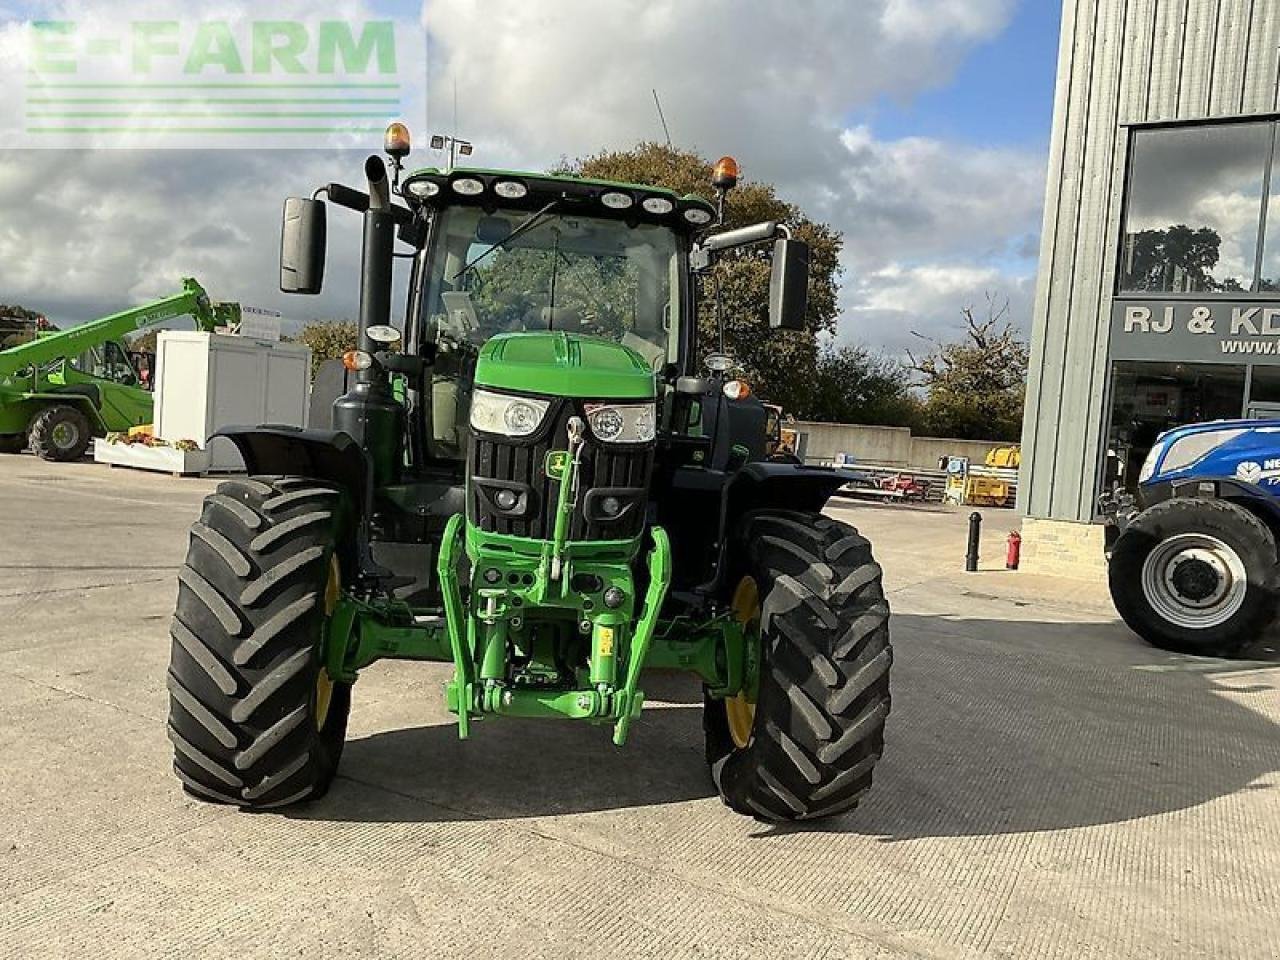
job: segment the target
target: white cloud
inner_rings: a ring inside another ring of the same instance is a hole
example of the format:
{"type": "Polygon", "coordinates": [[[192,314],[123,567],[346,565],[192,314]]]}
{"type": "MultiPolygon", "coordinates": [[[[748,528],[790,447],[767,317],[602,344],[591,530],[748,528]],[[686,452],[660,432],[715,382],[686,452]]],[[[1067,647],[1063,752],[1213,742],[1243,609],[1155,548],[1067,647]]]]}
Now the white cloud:
{"type": "MultiPolygon", "coordinates": [[[[440,159],[424,146],[428,132],[452,132],[453,86],[458,90],[458,133],[476,142],[476,163],[540,169],[560,159],[662,137],[650,90],[658,88],[676,144],[739,157],[748,176],[774,181],[782,195],[844,231],[846,240],[843,337],[901,348],[905,327],[937,332],[986,288],[1003,291],[1025,306],[1043,192],[1043,157],[1033,150],[982,148],[920,137],[886,141],[847,118],[881,98],[904,99],[947,83],[964,57],[1007,25],[1013,0],[860,0],[856,3],[786,4],[765,0],[615,0],[543,0],[429,0],[422,15],[431,36],[429,130],[416,130],[416,163],[440,159]]],[[[327,290],[321,298],[284,298],[275,291],[280,200],[333,179],[359,182],[359,155],[334,153],[109,151],[84,153],[0,151],[0,302],[23,302],[77,320],[172,290],[182,275],[198,275],[217,297],[275,307],[296,318],[354,314],[356,302],[357,219],[338,211],[332,216],[327,290]]],[[[125,19],[142,3],[113,4],[113,15],[125,19]]]]}
{"type": "Polygon", "coordinates": [[[475,141],[482,160],[538,168],[556,159],[662,137],[650,90],[658,88],[675,142],[713,156],[731,152],[749,175],[776,182],[782,195],[845,233],[842,336],[898,347],[897,316],[857,314],[868,287],[858,277],[896,263],[986,264],[988,285],[1014,294],[1034,267],[1027,261],[1040,227],[1045,159],[1038,150],[982,148],[923,138],[880,141],[868,127],[845,124],[844,116],[884,95],[901,99],[946,82],[965,53],[1004,28],[1012,8],[1010,0],[900,0],[804,6],[722,0],[693,4],[662,0],[621,0],[602,8],[586,0],[534,5],[514,0],[490,0],[482,8],[465,0],[433,0],[426,12],[433,39],[431,101],[433,129],[450,128],[454,83],[459,95],[459,132],[475,141]]]}
{"type": "Polygon", "coordinates": [[[979,318],[987,316],[987,295],[994,297],[998,308],[1008,299],[1008,319],[1026,335],[1028,331],[1035,284],[1035,275],[1004,270],[997,267],[947,263],[909,267],[895,262],[857,278],[849,297],[850,304],[838,339],[851,343],[871,338],[896,354],[909,349],[926,352],[929,346],[916,335],[935,340],[956,339],[965,329],[960,309],[971,306],[979,318]],[[867,336],[870,329],[877,331],[874,337],[867,336]]]}
{"type": "Polygon", "coordinates": [[[850,251],[856,262],[908,257],[915,259],[960,253],[971,259],[1007,256],[1029,232],[1037,232],[1043,203],[1044,159],[1038,152],[970,147],[919,137],[887,142],[876,140],[865,126],[844,131],[840,139],[848,155],[839,171],[840,185],[834,196],[844,209],[828,211],[832,217],[843,213],[850,219],[850,251]]]}

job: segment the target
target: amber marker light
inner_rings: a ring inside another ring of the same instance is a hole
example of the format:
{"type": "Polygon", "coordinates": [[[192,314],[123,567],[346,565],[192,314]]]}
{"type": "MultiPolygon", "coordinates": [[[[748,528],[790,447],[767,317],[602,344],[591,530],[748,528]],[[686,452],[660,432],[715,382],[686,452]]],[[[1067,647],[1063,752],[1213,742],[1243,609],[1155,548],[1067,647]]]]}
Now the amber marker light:
{"type": "Polygon", "coordinates": [[[350,371],[358,371],[368,369],[372,366],[372,356],[366,352],[358,350],[350,350],[343,354],[342,361],[345,368],[350,371]]]}
{"type": "Polygon", "coordinates": [[[740,171],[737,161],[730,156],[723,156],[716,163],[713,169],[712,185],[718,189],[726,190],[731,189],[737,185],[740,171]]]}
{"type": "Polygon", "coordinates": [[[411,138],[409,129],[404,123],[397,121],[388,125],[384,137],[384,152],[395,158],[401,158],[410,154],[411,144],[411,138]]]}

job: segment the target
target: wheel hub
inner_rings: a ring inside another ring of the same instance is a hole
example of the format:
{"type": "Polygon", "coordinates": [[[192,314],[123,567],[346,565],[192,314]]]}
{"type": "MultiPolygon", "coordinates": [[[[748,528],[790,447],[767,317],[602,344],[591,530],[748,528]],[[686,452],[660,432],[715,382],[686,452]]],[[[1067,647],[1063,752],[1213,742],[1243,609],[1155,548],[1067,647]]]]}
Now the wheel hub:
{"type": "MultiPolygon", "coordinates": [[[[324,729],[332,699],[334,685],[325,665],[321,664],[317,674],[315,694],[315,724],[318,731],[324,729]]],[[[332,616],[340,597],[341,583],[339,564],[336,555],[330,557],[330,574],[326,586],[324,597],[325,616],[326,621],[332,616]]]]}
{"type": "Polygon", "coordinates": [[[51,440],[58,449],[65,450],[72,448],[78,440],[78,432],[71,423],[61,422],[56,424],[51,432],[51,440]]]}
{"type": "Polygon", "coordinates": [[[1172,590],[1184,600],[1195,605],[1210,605],[1220,599],[1229,587],[1230,575],[1220,560],[1205,551],[1192,550],[1183,554],[1169,565],[1166,575],[1172,590]]]}
{"type": "MultiPolygon", "coordinates": [[[[731,606],[732,616],[743,628],[748,637],[759,634],[761,612],[758,586],[754,578],[747,576],[740,581],[735,591],[731,606]]],[[[742,749],[750,744],[757,706],[745,691],[725,700],[726,716],[731,737],[736,747],[742,749]]]]}
{"type": "Polygon", "coordinates": [[[1247,578],[1243,561],[1233,548],[1218,538],[1207,534],[1187,533],[1173,536],[1161,542],[1153,549],[1144,562],[1141,576],[1144,596],[1159,615],[1176,626],[1193,629],[1205,629],[1218,626],[1226,622],[1239,611],[1244,602],[1247,589],[1247,578]]]}

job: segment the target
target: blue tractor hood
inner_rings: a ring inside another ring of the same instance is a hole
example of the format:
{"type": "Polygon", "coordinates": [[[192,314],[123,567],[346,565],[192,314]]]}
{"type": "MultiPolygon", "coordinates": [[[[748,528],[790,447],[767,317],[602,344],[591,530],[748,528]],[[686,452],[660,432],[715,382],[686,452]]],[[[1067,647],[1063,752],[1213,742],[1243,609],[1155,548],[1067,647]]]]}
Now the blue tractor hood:
{"type": "Polygon", "coordinates": [[[1178,427],[1161,434],[1144,464],[1139,480],[1143,486],[1189,479],[1231,479],[1260,488],[1269,496],[1280,496],[1280,419],[1221,420],[1178,427]]]}

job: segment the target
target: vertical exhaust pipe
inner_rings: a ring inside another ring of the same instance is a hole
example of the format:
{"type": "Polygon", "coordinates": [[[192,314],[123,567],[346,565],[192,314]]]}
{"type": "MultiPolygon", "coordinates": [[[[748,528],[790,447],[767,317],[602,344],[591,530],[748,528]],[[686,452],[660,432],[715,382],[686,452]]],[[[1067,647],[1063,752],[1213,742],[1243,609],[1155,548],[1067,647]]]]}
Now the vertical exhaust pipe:
{"type": "MultiPolygon", "coordinates": [[[[374,488],[395,481],[403,458],[403,408],[392,394],[386,372],[375,364],[366,369],[357,371],[353,387],[334,403],[333,428],[345,432],[360,444],[372,464],[374,488]]],[[[380,157],[373,155],[366,160],[365,169],[370,201],[364,217],[359,310],[358,349],[372,355],[382,347],[367,335],[370,326],[389,324],[396,224],[391,208],[390,189],[385,166],[380,157]]]]}
{"type": "MultiPolygon", "coordinates": [[[[379,156],[371,155],[366,160],[365,167],[370,203],[364,217],[359,320],[359,349],[372,354],[379,346],[367,336],[371,326],[388,324],[390,316],[391,291],[395,234],[395,222],[391,212],[389,185],[385,165],[379,156]]],[[[381,377],[375,368],[359,371],[358,379],[362,382],[370,382],[381,377]]]]}

